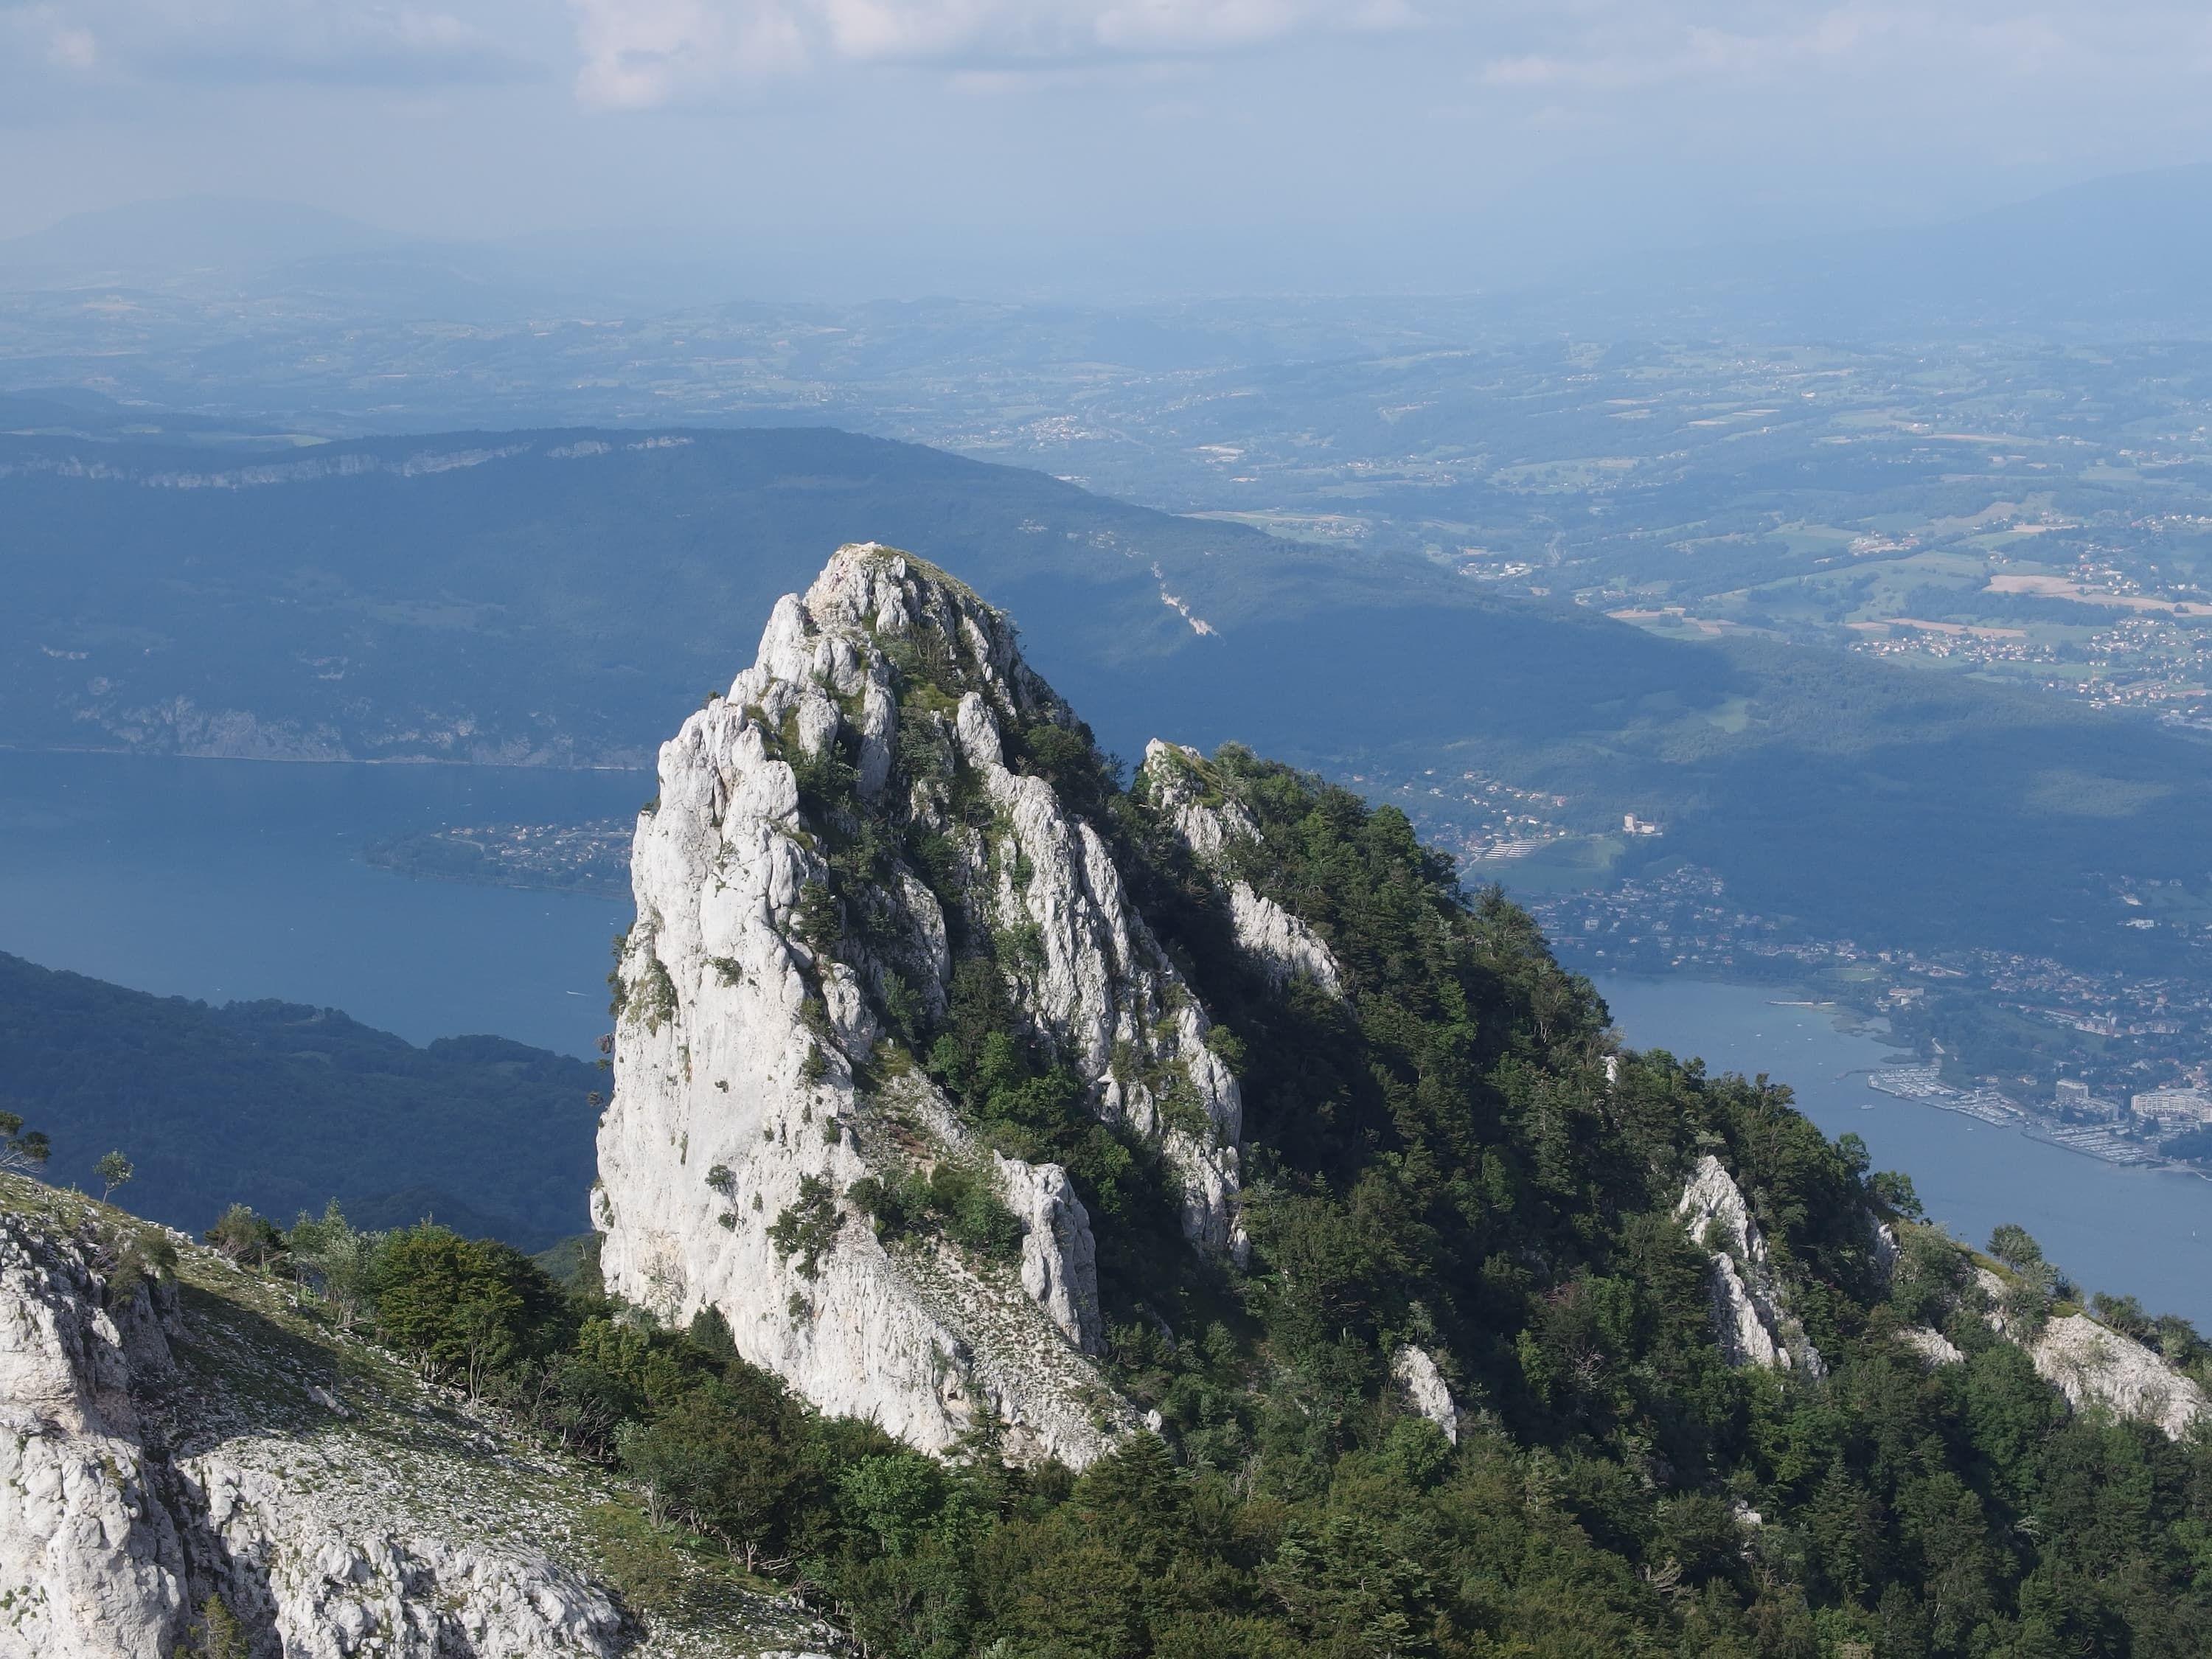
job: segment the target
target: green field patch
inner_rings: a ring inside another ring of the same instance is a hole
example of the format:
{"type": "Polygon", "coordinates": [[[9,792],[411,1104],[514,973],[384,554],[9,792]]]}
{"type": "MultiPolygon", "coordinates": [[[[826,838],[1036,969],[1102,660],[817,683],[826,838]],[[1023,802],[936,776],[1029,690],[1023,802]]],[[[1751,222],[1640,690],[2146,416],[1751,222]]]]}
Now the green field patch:
{"type": "Polygon", "coordinates": [[[1745,732],[1751,723],[1751,702],[1747,696],[1737,696],[1728,699],[1716,708],[1704,711],[1701,716],[1704,721],[1725,733],[1733,735],[1745,732]]]}
{"type": "Polygon", "coordinates": [[[1495,880],[1517,898],[1540,894],[1580,890],[1598,885],[1609,879],[1627,844],[1620,836],[1567,836],[1548,844],[1541,850],[1517,859],[1485,861],[1467,866],[1466,876],[1478,884],[1495,880]]]}
{"type": "Polygon", "coordinates": [[[2091,818],[2126,818],[2173,793],[2172,786],[2109,777],[2074,769],[2058,768],[2039,772],[2031,779],[2024,804],[2032,811],[2045,814],[2091,818]]]}

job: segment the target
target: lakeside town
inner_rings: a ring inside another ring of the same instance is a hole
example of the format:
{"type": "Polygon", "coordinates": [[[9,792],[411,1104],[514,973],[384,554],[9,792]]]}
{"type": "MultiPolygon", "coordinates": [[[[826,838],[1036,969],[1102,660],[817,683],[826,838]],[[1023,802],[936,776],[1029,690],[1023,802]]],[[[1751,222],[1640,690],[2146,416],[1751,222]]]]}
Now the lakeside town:
{"type": "MultiPolygon", "coordinates": [[[[1688,865],[1609,887],[1536,898],[1530,904],[1565,964],[1584,971],[1681,975],[1767,982],[1846,1014],[1884,1024],[1892,1039],[1917,1060],[1871,1073],[1870,1088],[2021,1131],[2074,1151],[2124,1165],[2212,1161],[2212,1069],[2202,1034],[2212,1027],[2212,986],[2185,979],[2087,972],[2051,959],[1984,949],[1929,953],[1869,948],[1849,939],[1802,939],[1731,902],[1719,876],[1688,865]]],[[[2123,906],[2142,896],[2119,893],[2123,906]]]]}
{"type": "Polygon", "coordinates": [[[412,877],[530,889],[577,892],[615,898],[629,896],[629,855],[635,824],[629,820],[606,819],[573,824],[503,824],[447,827],[374,843],[366,849],[365,859],[371,866],[412,877]]]}

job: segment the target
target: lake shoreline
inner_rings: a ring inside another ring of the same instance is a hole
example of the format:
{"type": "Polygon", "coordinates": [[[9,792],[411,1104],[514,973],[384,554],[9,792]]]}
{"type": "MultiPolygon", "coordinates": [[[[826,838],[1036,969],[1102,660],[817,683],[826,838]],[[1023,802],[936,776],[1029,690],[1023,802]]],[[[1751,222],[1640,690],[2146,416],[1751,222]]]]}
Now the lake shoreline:
{"type": "Polygon", "coordinates": [[[2212,1329],[2212,1200],[2204,1171],[2186,1166],[2117,1164],[2023,1132],[2025,1124],[1993,1125],[1868,1088],[1864,1077],[1899,1052],[1869,1031],[1838,1030],[1823,1008],[1786,1003],[1790,988],[1771,982],[1603,975],[1591,976],[1628,1043],[1704,1059],[1712,1071],[1760,1074],[1790,1086],[1796,1105],[1830,1136],[1856,1133],[1868,1143],[1875,1166],[1910,1175],[1929,1218],[1977,1245],[2000,1223],[2023,1224],[2086,1289],[2129,1293],[2212,1329]]]}

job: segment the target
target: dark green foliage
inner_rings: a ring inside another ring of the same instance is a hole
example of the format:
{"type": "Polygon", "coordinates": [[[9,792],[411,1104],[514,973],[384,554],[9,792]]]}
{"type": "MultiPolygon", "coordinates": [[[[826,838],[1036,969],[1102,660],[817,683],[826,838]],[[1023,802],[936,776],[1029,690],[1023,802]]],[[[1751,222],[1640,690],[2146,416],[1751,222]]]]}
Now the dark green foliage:
{"type": "Polygon", "coordinates": [[[620,1462],[643,1490],[654,1521],[671,1516],[744,1555],[748,1565],[781,1544],[795,1498],[811,1474],[805,1461],[805,1419],[799,1409],[770,1380],[736,1362],[733,1352],[724,1362],[732,1380],[707,1379],[684,1392],[651,1424],[633,1421],[617,1437],[620,1462]]]}
{"type": "Polygon", "coordinates": [[[923,1228],[939,1231],[962,1245],[988,1256],[1008,1260],[1018,1256],[1023,1230],[998,1194],[990,1174],[981,1168],[942,1161],[925,1174],[912,1171],[887,1182],[872,1176],[854,1183],[847,1195],[856,1209],[873,1218],[881,1233],[895,1236],[923,1228]]]}
{"type": "Polygon", "coordinates": [[[832,1247],[842,1222],[835,1195],[827,1182],[820,1176],[810,1175],[802,1176],[797,1202],[782,1209],[769,1229],[769,1237],[781,1255],[799,1258],[799,1273],[810,1281],[817,1278],[820,1257],[832,1247]]]}
{"type": "Polygon", "coordinates": [[[2015,1269],[2025,1269],[2041,1263],[2044,1260],[2039,1245],[2026,1230],[2014,1224],[2006,1223],[1993,1230],[1988,1246],[1990,1254],[2000,1261],[2015,1269]]]}
{"type": "Polygon", "coordinates": [[[24,1117],[14,1112],[0,1111],[0,1170],[25,1173],[43,1168],[52,1153],[49,1137],[42,1131],[26,1129],[24,1117]]]}
{"type": "Polygon", "coordinates": [[[397,1194],[404,1199],[379,1225],[431,1214],[493,1231],[522,1246],[544,1247],[583,1224],[580,1196],[592,1178],[597,1115],[586,1098],[603,1081],[587,1063],[489,1036],[444,1038],[419,1048],[332,1011],[274,1002],[236,1003],[222,1007],[137,992],[0,955],[0,1103],[37,1102],[44,1121],[67,1126],[48,1178],[92,1185],[95,1162],[111,1146],[128,1146],[136,1173],[125,1195],[136,1212],[183,1228],[203,1230],[233,1198],[277,1216],[319,1206],[335,1192],[358,1218],[397,1194]]]}
{"type": "Polygon", "coordinates": [[[111,1200],[115,1190],[131,1182],[135,1174],[135,1166],[120,1151],[113,1151],[102,1156],[94,1166],[94,1175],[101,1182],[103,1202],[111,1200]]]}
{"type": "Polygon", "coordinates": [[[212,1595],[202,1603],[176,1650],[177,1659],[249,1659],[254,1647],[243,1626],[221,1595],[212,1595]]]}
{"type": "Polygon", "coordinates": [[[738,1357],[734,1339],[726,1318],[718,1309],[708,1307],[701,1310],[694,1317],[686,1333],[694,1346],[713,1361],[725,1363],[738,1357]]]}
{"type": "Polygon", "coordinates": [[[1897,1171],[1877,1171],[1869,1180],[1869,1191],[1893,1213],[1909,1219],[1922,1219],[1925,1213],[1910,1176],[1897,1171]]]}
{"type": "Polygon", "coordinates": [[[204,1240],[234,1261],[265,1269],[286,1250],[284,1236],[274,1224],[244,1204],[232,1204],[204,1235],[204,1240]]]}
{"type": "Polygon", "coordinates": [[[1008,763],[1017,770],[1040,777],[1051,784],[1062,803],[1075,814],[1095,822],[1105,819],[1120,789],[1125,764],[1098,750],[1091,726],[1079,721],[1065,726],[1050,721],[1036,721],[1016,730],[1009,744],[1008,763]]]}
{"type": "Polygon", "coordinates": [[[837,900],[823,883],[811,880],[802,885],[795,910],[793,929],[799,940],[819,955],[832,952],[842,929],[842,912],[837,900]]]}
{"type": "Polygon", "coordinates": [[[818,833],[834,829],[841,818],[850,817],[857,810],[857,769],[848,746],[854,739],[843,728],[817,752],[809,754],[799,745],[793,720],[787,715],[777,746],[794,774],[800,810],[810,826],[818,833]]]}
{"type": "Polygon", "coordinates": [[[512,1247],[494,1240],[467,1240],[443,1227],[425,1224],[391,1235],[382,1242],[372,1261],[367,1285],[380,1336],[414,1358],[425,1374],[455,1377],[473,1398],[493,1374],[562,1341],[563,1299],[542,1267],[512,1247]]]}

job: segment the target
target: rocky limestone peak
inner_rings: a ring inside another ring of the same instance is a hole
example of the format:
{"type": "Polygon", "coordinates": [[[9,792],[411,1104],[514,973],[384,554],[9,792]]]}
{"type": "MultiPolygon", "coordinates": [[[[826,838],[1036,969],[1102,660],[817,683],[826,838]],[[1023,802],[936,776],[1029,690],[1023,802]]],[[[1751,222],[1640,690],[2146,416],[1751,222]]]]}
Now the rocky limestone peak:
{"type": "Polygon", "coordinates": [[[1740,1187],[1717,1158],[1708,1153],[1699,1159],[1675,1208],[1692,1240],[1710,1253],[1709,1284],[1714,1326],[1723,1351],[1733,1365],[1753,1364],[1773,1370],[1799,1370],[1815,1378],[1825,1373],[1821,1357],[1788,1306],[1781,1284],[1770,1262],[1766,1243],[1740,1187]]]}
{"type": "Polygon", "coordinates": [[[752,665],[661,748],[658,804],[640,817],[631,865],[638,916],[618,962],[614,1097],[602,1122],[595,1212],[609,1287],[674,1321],[718,1309],[746,1358],[776,1371],[823,1409],[872,1417],[918,1448],[943,1450],[985,1423],[1004,1425],[1009,1450],[1085,1464],[1137,1421],[1103,1383],[1091,1217],[1060,1166],[1003,1155],[925,1065],[963,995],[993,1000],[1012,1043],[1075,1089],[1091,1118],[1152,1148],[1176,1188],[1182,1233],[1200,1252],[1240,1257],[1242,1101],[1236,1079],[1209,1042],[1210,1017],[1131,900],[1099,818],[1111,786],[1085,727],[1021,659],[1012,625],[961,583],[913,556],[872,544],[841,548],[808,590],[776,604],[752,665]],[[986,1247],[994,1207],[1019,1235],[1018,1246],[986,1247]]]}

